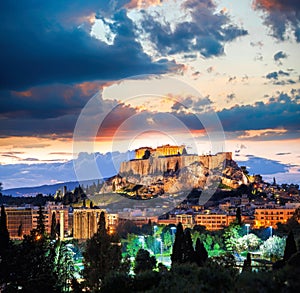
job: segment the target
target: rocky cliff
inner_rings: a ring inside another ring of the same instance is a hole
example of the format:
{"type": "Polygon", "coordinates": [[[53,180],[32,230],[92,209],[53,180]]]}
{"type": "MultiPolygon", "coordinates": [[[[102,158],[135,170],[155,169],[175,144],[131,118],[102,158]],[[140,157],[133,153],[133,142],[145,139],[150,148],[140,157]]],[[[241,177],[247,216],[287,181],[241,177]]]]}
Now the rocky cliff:
{"type": "Polygon", "coordinates": [[[231,153],[219,153],[215,155],[200,156],[194,155],[179,155],[164,157],[151,157],[147,159],[143,159],[133,160],[121,163],[119,174],[107,181],[102,188],[101,193],[115,192],[125,194],[129,196],[146,199],[159,196],[165,193],[173,194],[188,190],[195,188],[201,189],[209,187],[210,182],[217,182],[218,185],[221,182],[233,188],[237,187],[240,182],[244,183],[243,174],[237,165],[232,159],[231,153]]]}

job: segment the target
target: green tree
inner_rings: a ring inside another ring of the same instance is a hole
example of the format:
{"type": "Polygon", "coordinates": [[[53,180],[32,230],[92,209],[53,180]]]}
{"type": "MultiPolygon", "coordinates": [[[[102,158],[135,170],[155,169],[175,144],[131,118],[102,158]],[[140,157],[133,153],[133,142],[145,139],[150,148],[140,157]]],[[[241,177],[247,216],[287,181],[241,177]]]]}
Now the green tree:
{"type": "Polygon", "coordinates": [[[44,218],[42,207],[39,208],[37,220],[37,227],[30,232],[30,235],[25,235],[22,243],[18,245],[14,245],[11,259],[10,260],[10,266],[9,273],[7,276],[7,286],[6,288],[8,292],[13,292],[19,288],[22,288],[23,292],[61,292],[61,288],[58,287],[58,278],[55,269],[55,244],[50,242],[45,232],[44,218]]]}
{"type": "Polygon", "coordinates": [[[127,237],[125,244],[126,242],[126,250],[127,254],[131,257],[134,257],[137,253],[139,249],[140,249],[142,245],[139,239],[138,235],[132,234],[128,234],[127,237]]]}
{"type": "Polygon", "coordinates": [[[239,206],[236,211],[236,220],[238,225],[241,225],[242,221],[241,212],[241,210],[239,206]]]}
{"type": "Polygon", "coordinates": [[[286,240],[286,243],[284,251],[284,255],[283,257],[284,261],[288,261],[292,255],[296,253],[297,251],[296,243],[294,237],[293,231],[290,231],[286,240]]]}
{"type": "Polygon", "coordinates": [[[56,215],[54,211],[52,214],[51,222],[51,226],[50,237],[52,240],[56,239],[57,226],[56,221],[56,215]]]}
{"type": "Polygon", "coordinates": [[[203,244],[200,240],[199,237],[196,242],[195,249],[195,262],[196,262],[198,266],[203,266],[203,265],[206,261],[208,258],[208,254],[203,244]]]}
{"type": "Polygon", "coordinates": [[[135,262],[134,270],[135,274],[139,274],[140,273],[149,270],[153,270],[156,266],[156,261],[155,256],[150,256],[150,254],[147,250],[141,249],[139,249],[136,255],[135,262]]]}
{"type": "Polygon", "coordinates": [[[101,212],[97,231],[92,238],[87,241],[86,249],[83,254],[84,258],[84,266],[83,275],[85,279],[87,286],[94,292],[100,290],[101,285],[104,279],[109,273],[119,271],[121,266],[121,246],[118,237],[115,235],[108,235],[106,228],[105,220],[105,216],[104,212],[101,212]]]}
{"type": "Polygon", "coordinates": [[[175,239],[171,256],[172,265],[183,263],[184,255],[184,240],[185,242],[184,236],[183,227],[181,223],[179,222],[176,229],[175,239]]]}
{"type": "Polygon", "coordinates": [[[5,210],[4,205],[1,206],[0,225],[0,258],[2,254],[6,252],[4,251],[8,248],[10,240],[7,225],[7,219],[5,210]]]}
{"type": "Polygon", "coordinates": [[[166,232],[162,234],[163,238],[164,247],[169,248],[172,246],[172,236],[170,232],[171,231],[166,231],[166,232]]]}
{"type": "Polygon", "coordinates": [[[239,226],[237,223],[238,222],[232,222],[229,226],[224,229],[224,240],[227,252],[228,251],[235,251],[237,246],[237,242],[240,236],[241,230],[240,224],[239,226]]]}
{"type": "Polygon", "coordinates": [[[71,282],[72,279],[74,278],[75,270],[73,255],[73,253],[66,242],[63,242],[57,241],[56,244],[55,252],[54,271],[57,277],[56,287],[58,290],[61,289],[64,291],[67,291],[71,282]]]}
{"type": "Polygon", "coordinates": [[[247,256],[245,260],[244,261],[243,265],[242,272],[249,271],[251,271],[251,257],[250,253],[247,253],[247,256]]]}
{"type": "Polygon", "coordinates": [[[186,229],[184,233],[184,240],[183,257],[183,262],[186,263],[190,263],[195,262],[195,252],[193,246],[190,230],[188,229],[186,229]]]}
{"type": "Polygon", "coordinates": [[[261,244],[262,243],[261,239],[254,234],[252,233],[249,234],[244,236],[237,239],[236,244],[236,250],[239,252],[246,251],[251,250],[249,251],[257,250],[261,244]]]}
{"type": "Polygon", "coordinates": [[[267,258],[269,258],[275,261],[276,261],[282,258],[284,253],[285,243],[285,238],[281,238],[275,235],[266,240],[260,247],[260,251],[261,251],[263,256],[267,258]]]}
{"type": "Polygon", "coordinates": [[[45,219],[44,211],[42,206],[39,206],[38,214],[37,219],[37,225],[36,229],[33,230],[37,235],[38,238],[42,237],[45,238],[46,236],[45,219]]]}

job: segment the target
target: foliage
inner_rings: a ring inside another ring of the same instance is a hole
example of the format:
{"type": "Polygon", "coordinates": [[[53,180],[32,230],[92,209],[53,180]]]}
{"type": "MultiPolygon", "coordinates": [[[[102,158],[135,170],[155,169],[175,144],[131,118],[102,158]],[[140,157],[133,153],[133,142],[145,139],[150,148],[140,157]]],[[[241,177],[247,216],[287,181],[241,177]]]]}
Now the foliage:
{"type": "Polygon", "coordinates": [[[206,261],[208,258],[208,254],[202,242],[201,243],[199,237],[196,242],[195,251],[195,262],[196,262],[198,266],[203,266],[203,265],[206,261]]]}
{"type": "Polygon", "coordinates": [[[57,280],[56,287],[61,288],[65,291],[67,291],[68,286],[68,282],[72,280],[74,276],[75,272],[75,269],[73,255],[74,254],[66,242],[63,242],[57,241],[55,250],[54,271],[57,277],[58,282],[57,280]]]}
{"type": "Polygon", "coordinates": [[[136,255],[135,261],[135,265],[134,270],[135,274],[138,274],[145,271],[154,269],[156,265],[156,261],[155,256],[150,256],[150,254],[147,250],[141,249],[139,249],[136,255]]]}
{"type": "Polygon", "coordinates": [[[9,234],[7,226],[7,221],[5,209],[3,205],[1,206],[0,223],[0,257],[4,254],[6,249],[8,248],[10,239],[9,236],[9,234]]]}
{"type": "Polygon", "coordinates": [[[55,270],[55,262],[56,254],[54,242],[50,242],[45,232],[44,217],[42,208],[40,208],[38,212],[37,223],[37,228],[32,230],[29,235],[25,235],[21,244],[11,246],[7,254],[9,256],[7,264],[7,273],[2,281],[4,285],[4,292],[13,292],[17,290],[17,288],[22,288],[23,292],[61,292],[62,288],[58,280],[59,276],[55,270]]]}
{"type": "Polygon", "coordinates": [[[227,252],[227,253],[217,256],[210,258],[211,262],[219,266],[226,268],[234,268],[236,264],[236,262],[233,254],[227,252]]]}
{"type": "Polygon", "coordinates": [[[57,226],[56,221],[56,215],[54,211],[52,214],[51,223],[50,238],[52,239],[56,239],[57,226]]]}
{"type": "Polygon", "coordinates": [[[128,234],[127,237],[128,238],[124,241],[122,242],[125,244],[125,248],[127,255],[129,255],[131,257],[135,257],[139,249],[141,248],[142,244],[139,239],[138,235],[132,234],[128,234]]]}
{"type": "Polygon", "coordinates": [[[181,223],[179,222],[177,226],[175,237],[175,242],[174,240],[173,248],[171,256],[172,266],[175,264],[178,264],[183,263],[184,255],[184,236],[183,227],[181,223]]]}
{"type": "Polygon", "coordinates": [[[101,285],[105,277],[111,272],[115,271],[119,271],[121,267],[121,249],[119,240],[116,235],[108,235],[105,224],[105,217],[104,212],[101,212],[97,231],[92,238],[87,241],[86,249],[83,254],[84,258],[84,266],[83,275],[85,279],[87,286],[93,291],[100,290],[101,285]]]}
{"type": "Polygon", "coordinates": [[[163,242],[165,248],[167,249],[171,247],[172,245],[172,236],[170,232],[171,231],[166,231],[166,232],[162,234],[163,242]]]}
{"type": "Polygon", "coordinates": [[[240,224],[239,226],[237,222],[232,222],[229,226],[224,229],[224,240],[227,251],[235,251],[237,247],[237,242],[241,235],[241,229],[240,224]]]}
{"type": "Polygon", "coordinates": [[[242,221],[241,212],[241,210],[239,206],[236,211],[236,220],[238,225],[241,225],[242,221]]]}
{"type": "Polygon", "coordinates": [[[260,247],[260,251],[261,251],[263,256],[267,258],[269,258],[275,261],[281,259],[283,256],[285,245],[285,238],[281,238],[275,235],[265,241],[260,247]]]}
{"type": "Polygon", "coordinates": [[[246,251],[250,251],[257,250],[261,244],[263,242],[254,234],[251,233],[249,234],[237,239],[236,244],[236,250],[239,252],[246,251]]]}
{"type": "Polygon", "coordinates": [[[288,261],[289,260],[291,256],[297,252],[296,241],[295,243],[294,235],[292,231],[291,230],[286,240],[286,244],[285,246],[283,259],[286,261],[288,261]]]}

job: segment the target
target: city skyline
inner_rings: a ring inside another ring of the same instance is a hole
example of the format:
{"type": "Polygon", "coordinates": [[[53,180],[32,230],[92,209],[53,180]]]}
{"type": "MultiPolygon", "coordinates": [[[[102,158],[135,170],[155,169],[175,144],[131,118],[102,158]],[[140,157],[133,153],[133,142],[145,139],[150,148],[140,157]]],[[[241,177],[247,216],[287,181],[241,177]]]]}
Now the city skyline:
{"type": "Polygon", "coordinates": [[[235,3],[229,0],[175,1],[123,1],[88,1],[68,1],[62,5],[59,1],[37,4],[33,1],[15,4],[5,0],[1,5],[1,9],[3,50],[1,56],[1,77],[0,96],[2,103],[0,118],[0,182],[11,188],[14,181],[25,183],[29,176],[37,176],[27,186],[40,182],[56,183],[63,180],[56,176],[38,177],[33,170],[46,173],[51,168],[58,172],[71,162],[79,153],[73,149],[73,134],[79,115],[93,96],[97,94],[100,109],[106,119],[95,137],[89,140],[95,145],[93,151],[103,153],[118,151],[125,152],[141,146],[158,146],[166,143],[191,146],[191,151],[199,153],[210,153],[212,140],[207,137],[208,128],[195,121],[195,116],[216,115],[220,120],[224,137],[224,146],[220,151],[232,151],[236,160],[255,170],[260,169],[267,179],[275,176],[281,181],[300,183],[299,118],[300,105],[299,82],[300,5],[296,1],[270,0],[252,0],[235,3]],[[180,83],[193,88],[195,95],[188,92],[180,92],[180,83]],[[138,88],[143,95],[132,98],[131,87],[138,88]],[[10,174],[12,180],[8,185],[6,173],[10,174]],[[175,84],[175,89],[172,93],[169,88],[175,84]]]}

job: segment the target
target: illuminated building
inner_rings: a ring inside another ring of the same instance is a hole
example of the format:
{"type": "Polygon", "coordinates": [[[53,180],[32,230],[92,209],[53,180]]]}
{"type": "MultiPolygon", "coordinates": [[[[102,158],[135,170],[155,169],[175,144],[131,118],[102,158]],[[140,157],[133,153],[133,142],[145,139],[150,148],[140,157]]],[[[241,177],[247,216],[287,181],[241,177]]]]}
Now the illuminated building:
{"type": "Polygon", "coordinates": [[[194,224],[193,215],[189,214],[178,214],[180,215],[176,215],[176,225],[180,222],[182,223],[183,229],[188,228],[193,228],[194,224]]]}
{"type": "Polygon", "coordinates": [[[207,213],[203,213],[195,214],[194,219],[195,225],[200,225],[205,226],[207,230],[217,230],[222,229],[227,226],[236,219],[236,215],[229,215],[225,213],[215,213],[205,212],[207,213]]]}
{"type": "Polygon", "coordinates": [[[285,206],[283,207],[273,207],[259,208],[255,210],[255,228],[269,227],[272,226],[273,228],[277,228],[277,224],[278,222],[282,223],[286,223],[288,219],[292,217],[295,211],[295,208],[289,208],[285,206]]]}
{"type": "Polygon", "coordinates": [[[76,239],[89,239],[97,232],[98,224],[100,217],[101,212],[104,211],[105,213],[106,227],[109,233],[114,233],[116,229],[118,222],[118,214],[108,214],[105,210],[97,209],[85,209],[74,209],[73,214],[73,237],[76,239]]]}
{"type": "MultiPolygon", "coordinates": [[[[10,236],[10,238],[15,239],[22,239],[24,235],[29,235],[31,230],[37,228],[37,220],[39,207],[33,206],[27,206],[23,207],[6,207],[5,209],[7,217],[7,225],[10,236]]],[[[52,213],[55,211],[57,224],[63,221],[64,233],[63,234],[68,232],[68,208],[62,205],[58,205],[53,203],[47,203],[44,208],[44,212],[45,220],[44,222],[47,234],[51,232],[51,225],[52,213]],[[63,216],[59,214],[63,211],[63,216]]]]}
{"type": "Polygon", "coordinates": [[[146,151],[149,151],[151,156],[156,157],[166,156],[181,155],[184,153],[185,146],[184,145],[178,146],[172,146],[168,144],[167,145],[161,146],[160,146],[155,149],[148,147],[142,147],[138,149],[135,150],[135,158],[138,159],[142,159],[145,154],[146,151]]]}

